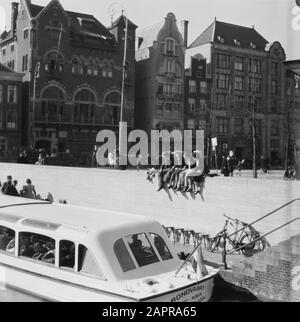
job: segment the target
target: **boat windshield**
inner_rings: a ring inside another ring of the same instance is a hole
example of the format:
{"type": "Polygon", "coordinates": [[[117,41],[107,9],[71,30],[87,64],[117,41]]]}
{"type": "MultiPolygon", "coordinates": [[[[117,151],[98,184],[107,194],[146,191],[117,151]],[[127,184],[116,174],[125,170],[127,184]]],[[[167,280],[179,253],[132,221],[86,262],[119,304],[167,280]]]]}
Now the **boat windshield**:
{"type": "Polygon", "coordinates": [[[114,245],[114,251],[117,258],[124,273],[132,270],[136,268],[136,263],[140,267],[142,267],[163,261],[169,260],[173,258],[173,257],[163,239],[159,235],[152,233],[148,234],[144,233],[129,235],[123,239],[119,239],[114,245]],[[129,250],[132,252],[133,259],[129,251],[129,250]]]}

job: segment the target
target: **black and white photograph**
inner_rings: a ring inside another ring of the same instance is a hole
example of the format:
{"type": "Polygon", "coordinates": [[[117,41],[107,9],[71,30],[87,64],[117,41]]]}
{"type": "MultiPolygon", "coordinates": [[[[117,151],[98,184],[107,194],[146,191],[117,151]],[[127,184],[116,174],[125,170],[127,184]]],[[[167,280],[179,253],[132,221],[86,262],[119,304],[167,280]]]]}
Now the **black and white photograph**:
{"type": "Polygon", "coordinates": [[[97,319],[114,318],[200,318],[201,302],[300,302],[300,0],[0,0],[0,303],[83,302],[98,304],[97,319]],[[139,303],[146,303],[143,310],[133,307],[139,303]]]}

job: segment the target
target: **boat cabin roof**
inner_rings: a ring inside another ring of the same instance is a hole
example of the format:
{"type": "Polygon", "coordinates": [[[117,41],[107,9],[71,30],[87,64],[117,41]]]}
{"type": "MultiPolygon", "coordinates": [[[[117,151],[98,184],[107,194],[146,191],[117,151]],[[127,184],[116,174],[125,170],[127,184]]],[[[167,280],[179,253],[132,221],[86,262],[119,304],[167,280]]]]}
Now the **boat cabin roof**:
{"type": "Polygon", "coordinates": [[[147,224],[153,224],[154,221],[141,216],[118,212],[100,209],[94,209],[83,207],[60,204],[43,202],[38,202],[40,201],[13,197],[3,196],[0,201],[0,225],[6,222],[12,224],[20,225],[24,226],[25,231],[26,227],[40,229],[44,231],[60,233],[66,237],[70,235],[82,239],[83,235],[87,235],[90,233],[98,235],[102,233],[106,233],[112,231],[126,230],[126,228],[132,228],[147,224]]]}

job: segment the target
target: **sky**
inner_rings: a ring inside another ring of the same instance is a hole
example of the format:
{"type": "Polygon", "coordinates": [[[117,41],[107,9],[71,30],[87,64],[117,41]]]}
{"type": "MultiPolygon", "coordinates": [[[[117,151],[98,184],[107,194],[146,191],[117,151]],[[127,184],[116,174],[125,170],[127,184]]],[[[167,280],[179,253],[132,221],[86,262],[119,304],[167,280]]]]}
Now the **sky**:
{"type": "MultiPolygon", "coordinates": [[[[123,7],[129,19],[133,22],[140,28],[144,28],[155,24],[161,22],[168,12],[173,12],[176,16],[178,22],[185,20],[189,20],[189,43],[196,39],[213,21],[216,16],[217,20],[250,27],[254,26],[259,33],[270,42],[279,41],[285,49],[287,55],[287,59],[300,59],[300,7],[296,7],[296,0],[120,0],[117,2],[113,0],[60,0],[61,4],[66,10],[75,11],[92,14],[102,23],[107,26],[110,26],[112,8],[116,11],[116,17],[120,14],[123,7]]],[[[10,25],[10,12],[11,0],[0,0],[0,30],[10,25]]],[[[33,4],[44,5],[48,4],[51,0],[32,0],[33,4]]]]}

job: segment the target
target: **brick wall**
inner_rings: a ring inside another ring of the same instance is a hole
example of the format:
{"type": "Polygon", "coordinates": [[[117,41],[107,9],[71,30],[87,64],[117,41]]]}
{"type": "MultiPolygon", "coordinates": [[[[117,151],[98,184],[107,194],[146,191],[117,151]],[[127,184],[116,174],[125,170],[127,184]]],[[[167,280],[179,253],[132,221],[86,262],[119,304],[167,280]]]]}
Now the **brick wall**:
{"type": "Polygon", "coordinates": [[[300,235],[297,235],[288,240],[281,243],[276,246],[271,248],[260,254],[254,256],[254,257],[246,259],[240,263],[234,264],[231,271],[226,271],[222,272],[222,275],[225,280],[236,285],[247,289],[260,298],[275,301],[296,302],[300,302],[300,288],[298,291],[294,284],[297,284],[296,275],[293,275],[293,269],[296,267],[300,267],[300,235]]]}

